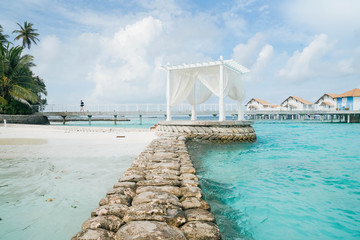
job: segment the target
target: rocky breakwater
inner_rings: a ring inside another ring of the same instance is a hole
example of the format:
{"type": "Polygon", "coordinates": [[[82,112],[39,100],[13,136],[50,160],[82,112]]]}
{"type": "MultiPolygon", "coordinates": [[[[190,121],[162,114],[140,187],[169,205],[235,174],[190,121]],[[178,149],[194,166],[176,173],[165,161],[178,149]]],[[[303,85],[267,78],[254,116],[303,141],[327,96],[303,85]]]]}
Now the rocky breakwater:
{"type": "Polygon", "coordinates": [[[250,125],[254,123],[253,121],[231,121],[230,120],[221,122],[217,121],[166,121],[160,122],[156,130],[158,134],[167,133],[183,134],[187,138],[197,140],[209,142],[219,143],[242,142],[256,142],[256,134],[254,128],[250,125]]]}
{"type": "Polygon", "coordinates": [[[214,215],[210,211],[210,206],[202,197],[202,192],[185,143],[186,139],[183,135],[165,134],[153,141],[138,157],[114,186],[100,202],[99,207],[91,213],[91,217],[83,223],[81,231],[74,236],[72,240],[106,239],[110,240],[141,239],[139,240],[164,239],[221,239],[219,228],[215,223],[214,215]]]}

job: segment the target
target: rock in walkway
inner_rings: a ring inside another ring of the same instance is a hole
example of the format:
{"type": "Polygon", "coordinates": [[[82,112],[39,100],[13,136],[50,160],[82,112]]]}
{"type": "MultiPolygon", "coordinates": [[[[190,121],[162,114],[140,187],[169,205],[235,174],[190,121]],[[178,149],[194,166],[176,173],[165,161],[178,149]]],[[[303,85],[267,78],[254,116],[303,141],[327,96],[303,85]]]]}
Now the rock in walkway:
{"type": "Polygon", "coordinates": [[[168,224],[162,222],[152,221],[134,221],[127,224],[120,228],[120,229],[116,234],[116,240],[157,240],[161,239],[176,240],[186,240],[184,233],[176,227],[169,226],[168,224]]]}

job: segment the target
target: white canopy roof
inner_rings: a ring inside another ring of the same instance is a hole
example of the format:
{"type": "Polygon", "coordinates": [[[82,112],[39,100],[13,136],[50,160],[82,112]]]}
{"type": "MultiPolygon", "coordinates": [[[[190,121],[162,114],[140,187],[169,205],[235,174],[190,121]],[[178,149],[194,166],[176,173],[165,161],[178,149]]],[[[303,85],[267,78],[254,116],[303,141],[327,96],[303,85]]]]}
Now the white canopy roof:
{"type": "MultiPolygon", "coordinates": [[[[245,94],[245,90],[242,84],[241,77],[242,74],[250,71],[246,68],[233,60],[222,60],[221,56],[219,61],[191,64],[187,64],[172,66],[168,65],[162,67],[168,71],[167,94],[168,116],[170,115],[170,107],[180,104],[186,99],[193,107],[204,102],[213,94],[219,97],[219,104],[220,120],[224,120],[223,105],[223,99],[227,96],[236,101],[240,104],[245,94]]],[[[193,116],[195,113],[193,110],[193,116]]]]}
{"type": "Polygon", "coordinates": [[[198,68],[221,65],[222,64],[227,67],[242,74],[242,73],[246,73],[250,72],[250,70],[233,60],[222,60],[224,61],[218,60],[220,61],[213,61],[201,63],[190,64],[186,64],[171,66],[167,65],[162,67],[166,70],[186,69],[193,68],[198,68]]]}

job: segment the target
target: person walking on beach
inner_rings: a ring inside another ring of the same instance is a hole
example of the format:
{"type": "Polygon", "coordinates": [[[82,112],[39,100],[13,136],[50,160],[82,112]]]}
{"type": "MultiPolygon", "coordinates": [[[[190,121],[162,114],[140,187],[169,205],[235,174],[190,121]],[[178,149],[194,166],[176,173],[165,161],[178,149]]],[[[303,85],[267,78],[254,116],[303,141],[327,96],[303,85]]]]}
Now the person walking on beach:
{"type": "Polygon", "coordinates": [[[84,112],[84,107],[83,109],[84,105],[84,103],[81,99],[80,106],[80,112],[84,112]]]}

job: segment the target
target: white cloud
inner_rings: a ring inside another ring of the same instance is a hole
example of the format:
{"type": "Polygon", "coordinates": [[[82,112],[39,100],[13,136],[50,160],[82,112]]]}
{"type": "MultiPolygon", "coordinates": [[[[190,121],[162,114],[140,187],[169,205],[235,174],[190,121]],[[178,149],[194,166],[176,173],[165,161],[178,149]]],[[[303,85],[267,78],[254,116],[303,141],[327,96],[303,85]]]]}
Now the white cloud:
{"type": "Polygon", "coordinates": [[[263,5],[257,10],[261,12],[267,10],[269,7],[269,5],[263,5]]]}
{"type": "Polygon", "coordinates": [[[288,60],[285,67],[279,71],[279,76],[289,80],[297,80],[309,77],[317,76],[322,74],[319,68],[321,68],[324,63],[322,57],[328,53],[332,48],[334,44],[329,42],[327,35],[323,34],[319,34],[321,35],[316,35],[314,39],[308,46],[304,48],[302,52],[296,51],[294,53],[288,60]]]}
{"type": "MultiPolygon", "coordinates": [[[[61,51],[60,47],[61,43],[58,37],[54,35],[50,35],[45,37],[41,40],[41,44],[39,44],[39,48],[37,48],[33,51],[36,51],[37,58],[43,59],[41,60],[45,63],[52,62],[61,51]]],[[[42,64],[39,68],[43,68],[42,72],[43,71],[47,70],[48,66],[46,64],[42,64]]]]}
{"type": "Polygon", "coordinates": [[[152,92],[146,93],[151,87],[154,68],[154,63],[148,60],[148,49],[152,42],[156,40],[158,36],[162,31],[162,25],[160,21],[151,17],[147,17],[139,21],[134,24],[128,25],[114,34],[113,38],[102,38],[99,46],[101,49],[95,69],[88,74],[88,80],[95,82],[95,89],[91,97],[94,100],[108,102],[112,100],[121,101],[131,98],[135,95],[139,95],[139,98],[145,99],[147,95],[152,96],[152,92]]]}
{"type": "Polygon", "coordinates": [[[248,40],[246,44],[241,43],[236,46],[233,50],[233,59],[250,69],[250,73],[245,75],[244,78],[245,81],[249,81],[253,83],[269,79],[269,71],[273,69],[274,66],[270,63],[274,56],[274,50],[273,46],[265,42],[265,35],[261,33],[256,33],[253,37],[248,40]]]}
{"type": "Polygon", "coordinates": [[[266,81],[270,76],[269,70],[272,70],[272,66],[269,62],[273,59],[274,51],[273,46],[266,44],[261,50],[254,65],[251,67],[251,71],[249,75],[248,74],[247,79],[253,82],[266,81]]]}
{"type": "Polygon", "coordinates": [[[264,45],[265,41],[265,36],[261,33],[256,33],[253,37],[248,40],[246,44],[241,43],[236,46],[233,50],[233,54],[232,58],[237,61],[241,64],[248,67],[252,66],[256,60],[256,57],[258,53],[264,45]]]}
{"type": "Polygon", "coordinates": [[[224,12],[222,15],[222,17],[228,31],[229,31],[233,34],[239,36],[243,35],[244,30],[247,24],[244,18],[232,11],[228,11],[230,12],[224,12]]]}

